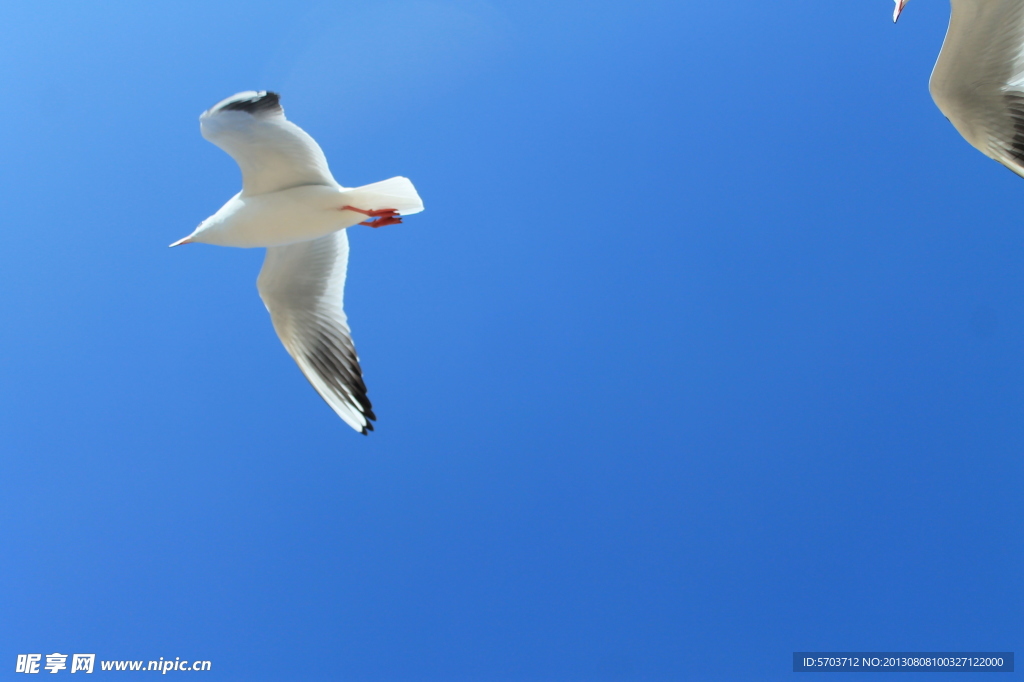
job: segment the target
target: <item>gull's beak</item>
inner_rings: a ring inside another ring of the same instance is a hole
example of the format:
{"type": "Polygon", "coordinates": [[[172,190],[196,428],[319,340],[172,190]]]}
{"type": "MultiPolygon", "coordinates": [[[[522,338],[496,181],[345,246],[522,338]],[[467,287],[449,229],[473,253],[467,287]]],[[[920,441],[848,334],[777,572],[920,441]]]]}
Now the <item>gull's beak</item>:
{"type": "Polygon", "coordinates": [[[895,4],[896,4],[893,15],[893,22],[896,23],[900,15],[908,1],[909,0],[895,0],[895,4]]]}
{"type": "Polygon", "coordinates": [[[191,235],[174,242],[168,246],[170,247],[174,247],[185,244],[192,243],[191,235]]]}

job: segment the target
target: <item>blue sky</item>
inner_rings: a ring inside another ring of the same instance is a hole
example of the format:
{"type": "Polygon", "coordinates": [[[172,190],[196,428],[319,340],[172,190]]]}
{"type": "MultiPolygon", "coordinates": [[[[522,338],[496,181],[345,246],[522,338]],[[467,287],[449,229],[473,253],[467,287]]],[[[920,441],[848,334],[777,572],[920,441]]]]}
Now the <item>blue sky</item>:
{"type": "Polygon", "coordinates": [[[947,2],[912,2],[895,28],[889,0],[852,3],[389,0],[375,2],[6,3],[0,11],[0,65],[5,93],[0,140],[3,228],[0,313],[0,670],[12,677],[17,653],[92,652],[100,659],[210,659],[209,680],[788,680],[793,651],[1015,651],[1022,643],[1021,453],[1024,448],[1024,182],[968,146],[931,103],[926,83],[948,20],[947,2]],[[428,209],[397,227],[353,230],[346,307],[379,423],[369,438],[354,433],[317,397],[278,342],[254,287],[262,252],[197,245],[167,250],[240,187],[234,162],[199,136],[197,116],[216,101],[246,88],[279,90],[288,116],[321,142],[337,179],[349,187],[403,174],[415,181],[428,209]]]}

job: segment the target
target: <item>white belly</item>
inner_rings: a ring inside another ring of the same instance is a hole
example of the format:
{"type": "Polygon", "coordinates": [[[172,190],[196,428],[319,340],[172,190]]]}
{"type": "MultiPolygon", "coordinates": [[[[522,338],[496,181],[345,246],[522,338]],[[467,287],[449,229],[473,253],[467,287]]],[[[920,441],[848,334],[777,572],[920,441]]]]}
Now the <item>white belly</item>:
{"type": "Polygon", "coordinates": [[[271,247],[315,239],[356,224],[367,218],[355,212],[339,210],[344,204],[341,188],[321,185],[306,185],[285,190],[246,197],[237,194],[212,216],[202,223],[193,236],[193,241],[232,247],[271,247]]]}

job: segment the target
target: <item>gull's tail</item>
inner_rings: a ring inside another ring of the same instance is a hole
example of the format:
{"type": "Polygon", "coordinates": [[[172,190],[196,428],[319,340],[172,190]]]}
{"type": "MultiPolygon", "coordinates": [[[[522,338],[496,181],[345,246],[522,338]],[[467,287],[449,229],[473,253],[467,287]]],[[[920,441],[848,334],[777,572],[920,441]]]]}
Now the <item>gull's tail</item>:
{"type": "Polygon", "coordinates": [[[410,180],[404,177],[400,176],[356,188],[343,190],[344,201],[353,206],[367,210],[394,209],[401,215],[410,215],[423,211],[424,207],[422,201],[410,180]]]}

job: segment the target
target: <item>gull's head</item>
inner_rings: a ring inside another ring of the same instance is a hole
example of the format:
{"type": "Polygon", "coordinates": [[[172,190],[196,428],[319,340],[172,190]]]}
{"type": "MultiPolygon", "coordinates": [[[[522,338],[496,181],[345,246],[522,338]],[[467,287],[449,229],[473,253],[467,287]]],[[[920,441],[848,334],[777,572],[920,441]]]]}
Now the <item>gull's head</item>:
{"type": "Polygon", "coordinates": [[[895,7],[893,15],[893,19],[894,23],[897,21],[904,8],[908,1],[909,0],[895,0],[895,7]]]}

